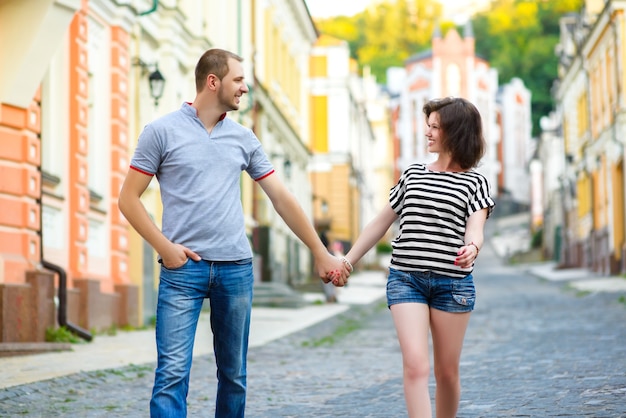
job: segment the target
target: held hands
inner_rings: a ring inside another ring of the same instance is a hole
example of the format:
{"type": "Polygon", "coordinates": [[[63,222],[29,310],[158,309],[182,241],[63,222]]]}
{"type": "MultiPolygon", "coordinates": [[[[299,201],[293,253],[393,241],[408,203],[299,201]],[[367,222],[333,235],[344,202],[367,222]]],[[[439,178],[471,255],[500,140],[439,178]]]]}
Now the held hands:
{"type": "Polygon", "coordinates": [[[345,286],[352,271],[352,266],[345,262],[340,258],[334,256],[329,253],[326,253],[321,260],[317,260],[317,268],[319,276],[324,283],[332,282],[335,286],[340,287],[345,286]]]}
{"type": "Polygon", "coordinates": [[[478,246],[472,242],[468,244],[463,246],[462,246],[458,252],[458,256],[455,260],[454,264],[462,268],[470,268],[473,264],[478,256],[479,250],[478,246]]]}

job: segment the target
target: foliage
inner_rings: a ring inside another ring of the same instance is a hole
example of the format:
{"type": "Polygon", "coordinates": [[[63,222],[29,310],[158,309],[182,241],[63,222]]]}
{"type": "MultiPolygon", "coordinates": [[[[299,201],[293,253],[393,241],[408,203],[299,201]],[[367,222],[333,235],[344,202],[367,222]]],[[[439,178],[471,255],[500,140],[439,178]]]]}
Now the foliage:
{"type": "Polygon", "coordinates": [[[317,21],[316,25],[321,32],[347,41],[350,47],[352,57],[358,60],[361,67],[369,66],[379,82],[386,83],[386,69],[393,66],[403,66],[405,60],[414,54],[429,48],[431,39],[436,23],[441,15],[442,8],[440,4],[429,0],[397,0],[382,2],[352,17],[340,16],[317,21]]]}
{"type": "Polygon", "coordinates": [[[557,57],[553,51],[559,40],[559,19],[563,14],[580,10],[584,0],[557,0],[553,1],[537,0],[493,0],[490,10],[476,15],[473,19],[477,53],[487,60],[492,66],[498,69],[500,84],[508,83],[514,77],[521,78],[532,93],[532,101],[533,135],[539,134],[539,119],[549,113],[553,107],[553,99],[551,93],[553,83],[557,76],[557,57]]]}
{"type": "Polygon", "coordinates": [[[345,337],[351,333],[361,328],[362,326],[361,322],[354,319],[349,318],[344,320],[342,324],[337,327],[332,334],[326,335],[320,338],[313,341],[305,341],[301,344],[306,347],[317,347],[326,345],[326,346],[335,344],[339,340],[345,337]]]}
{"type": "Polygon", "coordinates": [[[543,228],[540,228],[535,231],[532,236],[531,239],[530,247],[533,249],[538,249],[542,247],[543,239],[543,228]]]}
{"type": "Polygon", "coordinates": [[[56,328],[51,327],[46,329],[45,339],[47,342],[68,343],[79,343],[84,342],[67,328],[64,326],[60,327],[56,328]]]}
{"type": "Polygon", "coordinates": [[[392,247],[390,243],[386,242],[378,242],[376,246],[376,253],[379,254],[388,254],[392,252],[392,247]]]}
{"type": "MultiPolygon", "coordinates": [[[[539,133],[539,119],[550,112],[554,106],[551,91],[553,83],[557,76],[557,60],[554,49],[559,39],[559,17],[566,13],[580,11],[584,0],[492,0],[492,4],[488,11],[477,14],[472,20],[476,45],[476,52],[498,70],[500,84],[508,83],[514,77],[521,78],[532,93],[533,135],[539,133]]],[[[353,59],[357,59],[361,67],[369,66],[379,82],[386,83],[386,69],[392,66],[403,66],[406,59],[431,47],[431,39],[437,24],[444,35],[448,29],[454,27],[454,23],[442,21],[442,1],[430,0],[386,0],[352,17],[343,16],[317,21],[316,25],[321,32],[348,41],[353,59]]]]}

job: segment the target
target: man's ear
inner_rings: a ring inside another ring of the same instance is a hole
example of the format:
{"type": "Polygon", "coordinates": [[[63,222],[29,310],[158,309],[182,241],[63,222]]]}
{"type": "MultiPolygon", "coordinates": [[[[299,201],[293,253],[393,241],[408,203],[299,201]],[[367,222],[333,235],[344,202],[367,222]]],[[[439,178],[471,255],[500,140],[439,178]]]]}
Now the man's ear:
{"type": "Polygon", "coordinates": [[[207,76],[206,83],[207,87],[212,90],[217,89],[218,84],[220,80],[219,79],[216,75],[212,74],[210,74],[207,76]]]}

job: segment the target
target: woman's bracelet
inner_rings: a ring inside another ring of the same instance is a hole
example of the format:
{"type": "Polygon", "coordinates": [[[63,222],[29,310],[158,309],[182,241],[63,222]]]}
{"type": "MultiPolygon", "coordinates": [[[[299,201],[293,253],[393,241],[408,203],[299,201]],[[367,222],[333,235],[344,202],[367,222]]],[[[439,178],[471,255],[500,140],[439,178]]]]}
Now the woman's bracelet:
{"type": "Polygon", "coordinates": [[[347,267],[348,265],[348,267],[351,273],[353,271],[353,267],[349,260],[348,261],[346,257],[342,257],[341,260],[347,267]]]}
{"type": "Polygon", "coordinates": [[[473,242],[470,242],[470,243],[466,245],[469,246],[473,246],[476,248],[477,254],[475,255],[478,255],[480,251],[479,247],[473,242]]]}

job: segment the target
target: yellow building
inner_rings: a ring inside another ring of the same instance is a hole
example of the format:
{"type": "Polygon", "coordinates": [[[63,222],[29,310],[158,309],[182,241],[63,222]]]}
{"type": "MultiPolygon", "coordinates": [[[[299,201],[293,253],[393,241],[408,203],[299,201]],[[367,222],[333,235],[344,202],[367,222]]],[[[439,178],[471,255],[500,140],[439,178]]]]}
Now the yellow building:
{"type": "Polygon", "coordinates": [[[624,152],[626,125],[624,102],[626,98],[624,91],[625,73],[622,67],[626,53],[626,3],[619,1],[587,1],[580,16],[563,18],[568,22],[562,21],[562,32],[560,48],[560,80],[557,99],[563,118],[563,135],[566,166],[562,179],[563,183],[575,187],[564,187],[564,199],[572,203],[566,206],[563,228],[564,258],[569,265],[578,265],[603,274],[613,274],[626,270],[624,259],[626,251],[624,152]],[[591,27],[583,23],[590,20],[596,22],[591,27]]]}
{"type": "Polygon", "coordinates": [[[347,42],[322,34],[312,50],[310,61],[311,85],[311,144],[312,156],[310,172],[314,195],[314,216],[318,230],[326,232],[330,240],[340,242],[345,253],[357,238],[365,223],[371,220],[387,201],[388,193],[395,180],[393,176],[393,150],[391,145],[387,100],[366,70],[363,76],[359,75],[356,63],[351,59],[347,42]]]}

